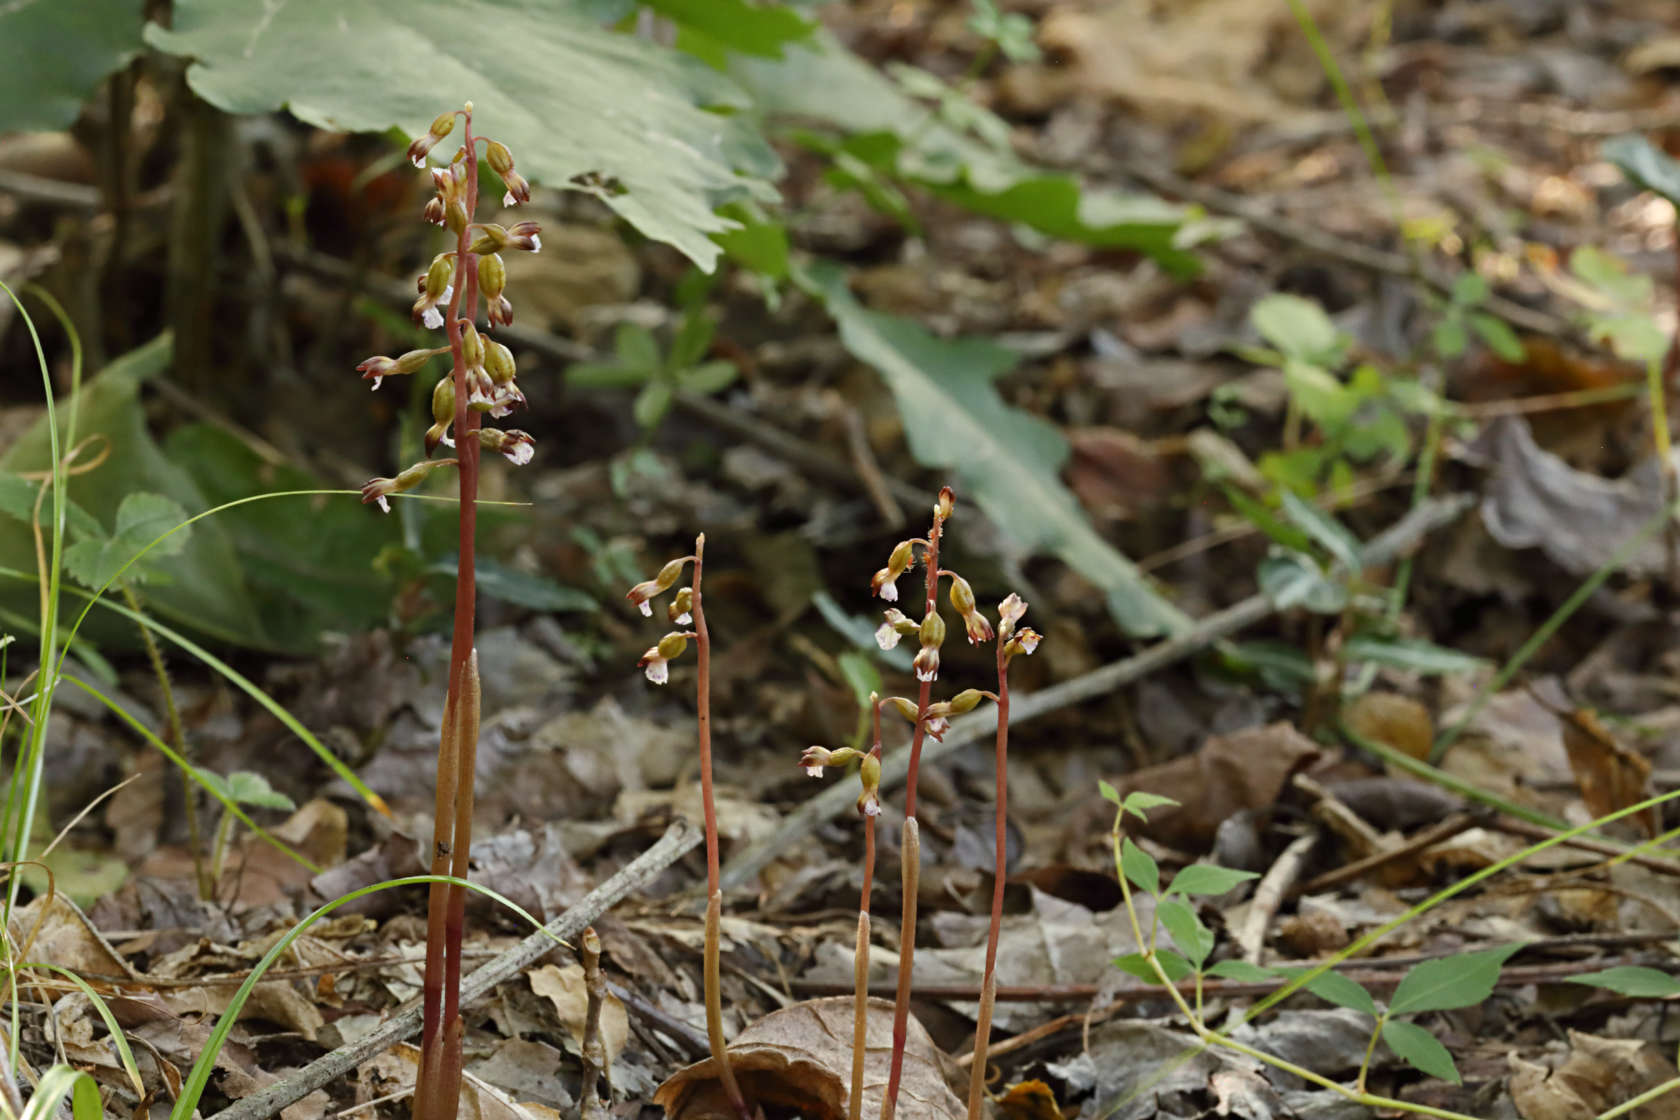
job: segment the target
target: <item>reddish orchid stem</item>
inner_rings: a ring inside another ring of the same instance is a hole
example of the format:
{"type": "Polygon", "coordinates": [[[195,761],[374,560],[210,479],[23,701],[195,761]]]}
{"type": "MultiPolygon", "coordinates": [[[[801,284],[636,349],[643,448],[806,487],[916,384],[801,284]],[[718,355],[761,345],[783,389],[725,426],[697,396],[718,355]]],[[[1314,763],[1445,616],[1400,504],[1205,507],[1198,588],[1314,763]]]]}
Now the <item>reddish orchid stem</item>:
{"type": "Polygon", "coordinates": [[[721,905],[719,843],[713,787],[710,706],[710,639],[703,607],[702,589],[704,534],[698,535],[693,558],[691,603],[697,655],[697,722],[703,810],[707,852],[707,883],[708,899],[703,968],[708,1039],[720,1083],[732,1108],[744,1120],[752,1118],[730,1063],[722,1024],[720,978],[721,905]]]}
{"type": "MultiPolygon", "coordinates": [[[[903,1058],[907,1040],[909,1007],[913,969],[915,930],[915,900],[909,896],[914,887],[907,878],[905,884],[900,937],[900,960],[894,1012],[891,1062],[887,1088],[881,1111],[881,1120],[893,1120],[902,1077],[903,1058]]],[[[919,682],[917,720],[913,731],[905,791],[905,819],[907,823],[915,819],[917,784],[921,751],[925,732],[925,719],[930,702],[932,679],[919,682]]],[[[944,517],[936,511],[922,560],[926,571],[926,612],[935,611],[937,603],[940,542],[944,517]]]]}
{"type": "Polygon", "coordinates": [[[996,995],[995,969],[1000,940],[1007,853],[1007,759],[1009,708],[1005,639],[1001,634],[995,643],[998,687],[995,699],[997,714],[996,749],[996,802],[994,884],[981,998],[978,1012],[968,1104],[968,1120],[979,1120],[984,1093],[987,1050],[996,995]]]}
{"type": "MultiPolygon", "coordinates": [[[[870,938],[870,911],[876,853],[875,816],[865,813],[864,817],[865,835],[865,849],[854,962],[854,1028],[852,1076],[847,1120],[861,1120],[867,1033],[869,956],[870,938]]],[[[870,753],[878,762],[881,755],[881,701],[877,696],[872,706],[873,740],[870,753]]]]}
{"type": "MultiPolygon", "coordinates": [[[[453,291],[445,324],[451,352],[455,403],[454,429],[459,483],[457,577],[446,714],[457,712],[474,640],[476,600],[475,549],[480,450],[477,437],[479,414],[467,408],[466,366],[463,357],[462,318],[476,319],[478,298],[475,256],[470,251],[470,223],[458,231],[453,291]]],[[[449,1091],[449,1082],[459,1083],[461,1031],[457,1027],[464,913],[464,889],[435,883],[429,893],[427,955],[423,1001],[423,1035],[414,1114],[422,1120],[453,1120],[458,1110],[458,1093],[449,1091]]],[[[470,847],[472,760],[473,750],[455,742],[447,748],[440,744],[433,853],[434,867],[442,859],[464,871],[470,847]]],[[[466,211],[470,217],[477,209],[476,147],[470,111],[463,111],[464,147],[472,166],[467,185],[466,211]]],[[[446,725],[443,738],[454,738],[446,725]]]]}

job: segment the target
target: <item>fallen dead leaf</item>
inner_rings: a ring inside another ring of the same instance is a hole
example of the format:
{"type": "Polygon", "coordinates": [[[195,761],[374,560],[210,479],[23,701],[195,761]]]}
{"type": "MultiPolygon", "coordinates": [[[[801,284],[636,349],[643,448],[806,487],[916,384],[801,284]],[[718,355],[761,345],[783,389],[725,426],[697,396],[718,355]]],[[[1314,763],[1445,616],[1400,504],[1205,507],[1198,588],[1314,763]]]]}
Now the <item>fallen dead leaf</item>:
{"type": "MultiPolygon", "coordinates": [[[[583,967],[574,963],[562,967],[551,964],[529,971],[527,978],[534,993],[551,1002],[562,1024],[578,1047],[582,1046],[587,1000],[583,967]]],[[[609,992],[602,1007],[600,1023],[601,1040],[606,1050],[609,1063],[616,1061],[628,1040],[629,1032],[627,1012],[618,998],[609,992]]]]}
{"type": "MultiPolygon", "coordinates": [[[[841,1120],[846,1117],[852,1064],[853,1000],[848,995],[807,1001],[774,1012],[749,1026],[729,1047],[730,1063],[748,1101],[794,1108],[807,1120],[841,1120]]],[[[947,1083],[943,1071],[945,1059],[919,1022],[912,1018],[904,1058],[898,1113],[910,1120],[954,1120],[966,1111],[947,1083]]],[[[653,1099],[669,1116],[683,1120],[727,1120],[735,1115],[724,1097],[710,1058],[677,1071],[658,1088],[653,1099]]],[[[893,1007],[888,1000],[870,999],[866,1019],[865,1073],[862,1116],[879,1117],[890,1062],[893,1007]]]]}
{"type": "Polygon", "coordinates": [[[1415,759],[1426,760],[1429,756],[1434,738],[1434,726],[1428,708],[1414,699],[1390,692],[1370,692],[1362,695],[1348,705],[1343,717],[1349,728],[1362,736],[1391,747],[1415,759]]]}
{"type": "MultiPolygon", "coordinates": [[[[1566,752],[1579,789],[1590,813],[1597,819],[1651,797],[1651,763],[1621,743],[1587,709],[1569,709],[1558,713],[1566,752]]],[[[1655,837],[1661,829],[1656,807],[1649,807],[1629,819],[1649,837],[1655,837]]]]}
{"type": "MultiPolygon", "coordinates": [[[[1606,1039],[1570,1030],[1568,1056],[1555,1070],[1512,1056],[1509,1088],[1514,1104],[1524,1120],[1576,1120],[1591,1117],[1675,1076],[1675,1066],[1636,1039],[1606,1039]]],[[[1673,1115],[1673,1101],[1660,1098],[1629,1114],[1637,1120],[1650,1120],[1673,1115]]]]}

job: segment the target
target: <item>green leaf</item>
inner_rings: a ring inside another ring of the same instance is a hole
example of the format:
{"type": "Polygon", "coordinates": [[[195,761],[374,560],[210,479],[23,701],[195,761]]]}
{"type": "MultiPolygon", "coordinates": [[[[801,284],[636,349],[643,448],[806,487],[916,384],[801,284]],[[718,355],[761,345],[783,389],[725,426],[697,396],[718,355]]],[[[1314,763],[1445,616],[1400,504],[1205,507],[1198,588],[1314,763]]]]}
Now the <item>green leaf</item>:
{"type": "Polygon", "coordinates": [[[232,772],[227,776],[226,789],[229,799],[244,805],[288,811],[295,810],[295,804],[290,797],[273,789],[265,777],[259,773],[241,770],[232,772]]]}
{"type": "Polygon", "coordinates": [[[744,54],[768,58],[781,58],[785,45],[809,38],[817,25],[791,9],[778,4],[750,4],[742,0],[641,0],[645,6],[666,16],[679,25],[702,33],[730,50],[744,54]]]}
{"type": "Polygon", "coordinates": [[[780,62],[735,59],[730,73],[752,92],[765,112],[774,117],[816,123],[850,134],[845,147],[854,164],[865,164],[883,177],[911,182],[970,211],[1023,225],[1044,234],[1102,248],[1130,249],[1148,254],[1179,275],[1195,271],[1196,259],[1175,245],[1175,237],[1192,212],[1154,196],[1084,188],[1075,177],[1026,164],[1006,146],[990,146],[964,134],[938,118],[875,67],[849,51],[826,32],[818,32],[811,44],[789,47],[780,62]]]}
{"type": "Polygon", "coordinates": [[[1382,1024],[1382,1037],[1391,1049],[1405,1061],[1426,1074],[1456,1084],[1462,1081],[1447,1049],[1425,1029],[1409,1022],[1390,1019],[1382,1024]]]}
{"type": "MultiPolygon", "coordinates": [[[[28,525],[35,513],[37,497],[43,482],[33,482],[8,472],[0,471],[0,512],[28,525]]],[[[66,504],[67,530],[73,539],[104,536],[104,530],[99,521],[73,500],[66,504]]],[[[50,495],[41,504],[38,522],[44,531],[50,528],[52,504],[50,495]]]]}
{"type": "Polygon", "coordinates": [[[1262,592],[1267,595],[1280,611],[1299,606],[1316,613],[1331,614],[1339,613],[1347,604],[1348,594],[1343,584],[1329,580],[1312,558],[1299,553],[1275,551],[1261,563],[1257,572],[1257,581],[1262,592]]]}
{"type": "MultiPolygon", "coordinates": [[[[1358,983],[1339,973],[1326,970],[1302,986],[1309,992],[1334,1005],[1362,1012],[1376,1018],[1380,1013],[1370,994],[1358,983]]],[[[1311,970],[1303,967],[1286,967],[1275,970],[1281,975],[1292,978],[1311,970]]]]}
{"type": "Polygon", "coordinates": [[[970,493],[992,520],[1023,547],[1051,551],[1106,593],[1110,612],[1126,631],[1136,636],[1179,633],[1191,626],[1189,617],[1164,599],[1134,564],[1098,535],[1058,476],[1070,453],[1066,439],[1044,419],[1006,406],[992,384],[993,379],[1016,366],[1018,355],[986,339],[941,340],[910,320],[863,309],[850,294],[840,267],[822,263],[801,279],[804,286],[823,301],[839,325],[842,342],[854,356],[878,369],[895,395],[913,454],[921,464],[954,470],[960,493],[970,493]]]}
{"type": "Polygon", "coordinates": [[[1680,208],[1680,164],[1654,145],[1643,135],[1625,134],[1606,141],[1602,150],[1605,158],[1616,165],[1628,179],[1640,188],[1660,195],[1676,206],[1680,208]]]}
{"type": "Polygon", "coordinates": [[[1609,969],[1566,978],[1569,982],[1606,989],[1621,995],[1636,998],[1669,998],[1680,995],[1680,977],[1654,968],[1639,966],[1617,966],[1609,969]]]}
{"type": "Polygon", "coordinates": [[[1158,904],[1156,913],[1160,923],[1168,932],[1177,946],[1198,969],[1214,948],[1214,935],[1201,921],[1191,906],[1177,898],[1166,898],[1158,904]]]}
{"type": "Polygon", "coordinates": [[[188,520],[188,513],[176,502],[160,495],[141,492],[124,498],[118,510],[113,534],[107,538],[85,538],[70,546],[64,553],[64,569],[73,579],[91,589],[101,588],[128,564],[123,580],[138,583],[157,578],[164,573],[158,562],[182,552],[191,533],[190,526],[170,534],[188,520]],[[160,536],[158,544],[131,566],[128,562],[160,536]]]}
{"type": "Polygon", "coordinates": [[[1455,358],[1463,354],[1469,344],[1464,318],[1458,314],[1450,314],[1436,323],[1432,331],[1432,345],[1438,355],[1444,358],[1455,358]]]}
{"type": "Polygon", "coordinates": [[[1123,813],[1123,806],[1121,796],[1116,788],[1105,779],[1098,779],[1098,792],[1103,798],[1120,807],[1123,813]]]}
{"type": "Polygon", "coordinates": [[[1214,864],[1198,863],[1183,868],[1173,879],[1167,890],[1167,894],[1200,895],[1222,895],[1242,882],[1258,878],[1257,873],[1226,868],[1214,864]]]}
{"type": "Polygon", "coordinates": [[[1232,671],[1257,675],[1266,686],[1280,692],[1295,691],[1315,681],[1315,673],[1311,659],[1297,647],[1273,640],[1256,640],[1232,643],[1217,654],[1232,671]]]}
{"type": "Polygon", "coordinates": [[[1292,399],[1304,415],[1319,427],[1333,430],[1341,428],[1351,419],[1360,402],[1360,398],[1323,366],[1291,356],[1285,358],[1282,367],[1286,387],[1292,399]]]}
{"type": "MultiPolygon", "coordinates": [[[[547,612],[580,612],[598,610],[598,604],[592,596],[580,590],[560,584],[544,576],[525,572],[481,555],[475,564],[479,591],[485,596],[528,609],[547,612]]],[[[428,571],[454,577],[456,561],[450,558],[429,566],[428,571]]]]}
{"type": "Polygon", "coordinates": [[[615,331],[614,342],[615,353],[620,366],[652,374],[663,369],[664,365],[657,342],[650,331],[636,323],[622,321],[615,331]]]}
{"type": "Polygon", "coordinates": [[[1134,791],[1126,795],[1121,805],[1122,813],[1129,811],[1147,823],[1147,811],[1154,808],[1178,806],[1180,803],[1171,798],[1143,791],[1134,791]]]}
{"type": "Polygon", "coordinates": [[[1305,533],[1282,520],[1263,504],[1234,486],[1223,485],[1221,489],[1227,500],[1240,515],[1276,543],[1292,551],[1308,551],[1309,539],[1305,533]]]}
{"type": "Polygon", "coordinates": [[[789,243],[785,224],[768,218],[761,207],[749,201],[721,207],[718,213],[738,224],[738,229],[713,234],[712,239],[736,263],[773,281],[784,279],[788,273],[789,243]]]}
{"type": "Polygon", "coordinates": [[[686,391],[703,394],[714,394],[729,386],[738,378],[739,371],[732,362],[719,360],[705,363],[679,372],[674,379],[678,387],[686,391]]]}
{"type": "Polygon", "coordinates": [[[1292,493],[1286,491],[1281,495],[1282,511],[1289,520],[1308,534],[1331,554],[1348,573],[1358,573],[1361,569],[1359,557],[1359,543],[1356,537],[1331,515],[1292,493]]]}
{"type": "Polygon", "coordinates": [[[1206,976],[1231,980],[1241,983],[1267,983],[1277,981],[1278,975],[1275,970],[1258,966],[1237,958],[1231,958],[1217,962],[1206,969],[1206,976]]]}
{"type": "Polygon", "coordinates": [[[1332,365],[1339,361],[1343,345],[1341,334],[1319,304],[1292,294],[1271,293],[1256,302],[1250,312],[1250,321],[1263,338],[1286,356],[1314,366],[1332,365]]]}
{"type": "Polygon", "coordinates": [[[871,693],[881,694],[884,690],[880,673],[867,655],[857,650],[848,650],[839,654],[836,660],[841,673],[851,690],[855,701],[865,716],[869,714],[869,700],[871,693]]]}
{"type": "Polygon", "coordinates": [[[1158,863],[1128,837],[1122,843],[1121,868],[1127,879],[1140,889],[1150,894],[1158,894],[1160,886],[1158,863]]]}
{"type": "Polygon", "coordinates": [[[1460,273],[1455,277],[1451,286],[1450,297],[1452,303],[1464,307],[1472,306],[1480,303],[1488,297],[1489,289],[1486,280],[1478,273],[1468,271],[1460,273]]]}
{"type": "Polygon", "coordinates": [[[715,331],[715,322],[703,312],[696,311],[684,316],[673,342],[664,367],[674,372],[687,369],[695,364],[705,355],[711,344],[715,331]]]}
{"type": "Polygon", "coordinates": [[[1369,635],[1357,635],[1344,645],[1344,656],[1349,662],[1367,661],[1409,671],[1432,675],[1444,675],[1470,672],[1486,666],[1485,660],[1420,639],[1392,638],[1369,635]]]}
{"type": "Polygon", "coordinates": [[[1425,1011],[1453,1009],[1478,1005],[1491,995],[1505,961],[1523,947],[1518,943],[1425,962],[1412,968],[1401,981],[1389,1003],[1390,1015],[1400,1015],[1425,1011]]]}
{"type": "Polygon", "coordinates": [[[1468,317],[1469,325],[1497,356],[1509,362],[1520,362],[1526,356],[1523,344],[1509,325],[1502,320],[1485,313],[1473,312],[1468,317]]]}
{"type": "Polygon", "coordinates": [[[639,427],[650,430],[655,428],[669,411],[673,401],[673,383],[664,377],[656,377],[648,382],[636,396],[632,405],[632,414],[639,427]]]}
{"type": "MultiPolygon", "coordinates": [[[[731,228],[713,207],[748,196],[772,200],[779,161],[752,123],[743,91],[706,64],[638,36],[615,33],[598,25],[576,0],[368,0],[347,6],[338,0],[300,0],[262,5],[211,0],[178,0],[171,8],[171,27],[147,26],[145,40],[161,50],[193,59],[186,78],[193,92],[227,113],[268,113],[285,107],[306,123],[332,131],[401,131],[418,137],[437,114],[474,101],[476,129],[509,145],[523,174],[548,186],[591,192],[648,237],[671,244],[708,271],[721,251],[708,235],[731,228]]],[[[460,128],[432,154],[448,160],[460,128]]]]}
{"type": "Polygon", "coordinates": [[[0,133],[55,130],[72,126],[103,79],[133,58],[141,50],[142,3],[137,0],[37,0],[0,4],[0,43],[4,44],[5,65],[0,65],[0,133]]]}
{"type": "MultiPolygon", "coordinates": [[[[1147,984],[1160,986],[1161,980],[1142,953],[1131,953],[1114,959],[1112,963],[1123,971],[1147,984]]],[[[1195,970],[1181,955],[1165,949],[1157,949],[1155,955],[1169,981],[1175,983],[1194,974],[1195,970]]]]}

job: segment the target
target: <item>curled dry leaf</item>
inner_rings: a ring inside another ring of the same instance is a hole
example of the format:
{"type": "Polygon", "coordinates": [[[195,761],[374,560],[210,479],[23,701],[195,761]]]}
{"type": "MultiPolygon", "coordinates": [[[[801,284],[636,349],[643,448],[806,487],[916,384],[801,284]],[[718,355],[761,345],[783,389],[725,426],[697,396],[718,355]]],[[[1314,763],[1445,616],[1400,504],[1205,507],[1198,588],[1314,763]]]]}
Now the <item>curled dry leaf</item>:
{"type": "MultiPolygon", "coordinates": [[[[809,1120],[845,1120],[852,1059],[853,1001],[850,995],[806,1001],[775,1012],[750,1025],[729,1047],[730,1063],[749,1102],[785,1106],[809,1120]]],[[[945,1058],[919,1023],[912,1017],[906,1048],[898,1114],[917,1120],[954,1120],[966,1111],[947,1083],[943,1073],[945,1058]]],[[[730,1120],[734,1115],[715,1077],[713,1060],[707,1059],[680,1070],[657,1089],[653,1100],[676,1120],[730,1120]]],[[[866,1050],[862,1116],[879,1117],[890,1061],[893,1004],[883,999],[870,999],[866,1024],[866,1050]]]]}

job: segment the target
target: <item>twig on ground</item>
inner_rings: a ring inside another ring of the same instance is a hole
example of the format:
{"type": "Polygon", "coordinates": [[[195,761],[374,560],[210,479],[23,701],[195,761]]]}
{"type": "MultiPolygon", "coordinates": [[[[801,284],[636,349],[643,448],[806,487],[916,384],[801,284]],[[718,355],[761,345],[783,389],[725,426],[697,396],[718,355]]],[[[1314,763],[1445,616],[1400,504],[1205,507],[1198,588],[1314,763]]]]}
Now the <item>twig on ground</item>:
{"type": "Polygon", "coordinates": [[[1478,820],[1473,814],[1461,813],[1452,815],[1389,849],[1377,852],[1320,875],[1290,890],[1291,896],[1317,893],[1357,878],[1378,866],[1413,855],[1476,826],[1478,820]]]}
{"type": "MultiPolygon", "coordinates": [[[[1265,595],[1259,593],[1202,619],[1184,633],[1162,641],[1126,659],[1013,700],[1010,716],[1012,726],[1111,692],[1226,639],[1272,615],[1277,610],[1265,595]]],[[[853,806],[854,798],[845,787],[837,785],[812,798],[785,819],[773,834],[738,853],[723,869],[721,882],[726,889],[743,885],[775,859],[798,848],[799,840],[820,824],[840,816],[853,806]]],[[[1435,498],[1415,508],[1387,531],[1367,543],[1360,556],[1366,566],[1384,563],[1414,548],[1428,534],[1453,521],[1476,501],[1466,494],[1435,498]]],[[[955,719],[943,740],[926,743],[922,761],[928,765],[976,742],[995,729],[995,715],[990,712],[955,719]]],[[[882,784],[885,789],[903,783],[908,769],[908,753],[900,751],[883,760],[882,784]]]]}
{"type": "Polygon", "coordinates": [[[1233,931],[1233,936],[1242,950],[1242,959],[1251,964],[1262,964],[1266,931],[1285,898],[1299,881],[1309,856],[1323,835],[1318,828],[1313,828],[1289,844],[1257,884],[1246,919],[1241,928],[1233,931]]]}
{"type": "MultiPolygon", "coordinates": [[[[572,938],[618,902],[648,882],[701,842],[702,832],[680,819],[650,848],[545,926],[546,933],[535,932],[465,977],[461,984],[461,1006],[508,981],[556,947],[552,937],[572,938]]],[[[417,1033],[421,1025],[421,1008],[417,1001],[394,1014],[375,1031],[326,1054],[273,1085],[244,1098],[214,1116],[211,1120],[269,1120],[284,1108],[353,1069],[377,1053],[417,1033]]]]}
{"type": "Polygon", "coordinates": [[[598,1120],[606,1116],[612,1093],[609,1059],[601,1035],[600,1019],[607,989],[601,969],[601,942],[592,926],[584,929],[580,937],[579,954],[583,969],[586,994],[586,1014],[580,1049],[582,1072],[580,1084],[580,1120],[598,1120]],[[603,1102],[598,1091],[604,1082],[608,1103],[603,1102]]]}

